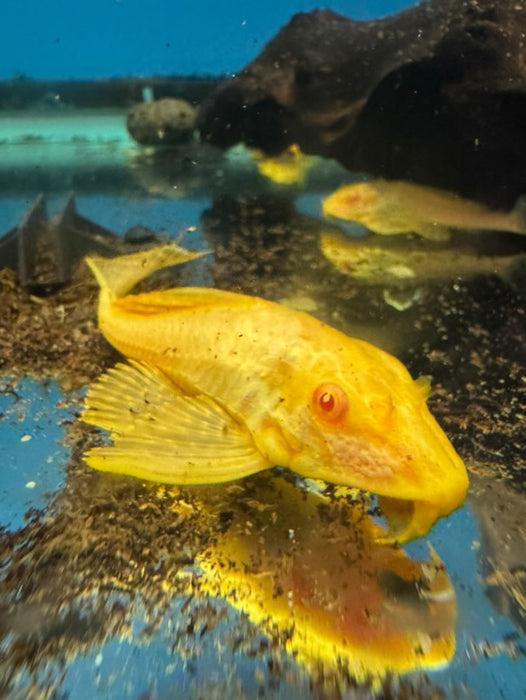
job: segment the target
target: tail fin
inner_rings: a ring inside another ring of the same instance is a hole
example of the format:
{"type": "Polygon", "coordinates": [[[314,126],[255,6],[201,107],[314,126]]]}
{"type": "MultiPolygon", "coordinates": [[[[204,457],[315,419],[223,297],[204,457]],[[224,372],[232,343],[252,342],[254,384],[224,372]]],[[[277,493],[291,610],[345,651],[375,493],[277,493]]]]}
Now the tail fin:
{"type": "Polygon", "coordinates": [[[208,252],[192,252],[184,249],[175,243],[171,243],[146,250],[112,258],[105,258],[98,256],[87,257],[86,262],[94,275],[102,291],[107,292],[110,298],[116,298],[124,295],[137,283],[159,269],[183,263],[201,257],[208,252]]]}
{"type": "Polygon", "coordinates": [[[512,215],[513,227],[509,229],[516,233],[522,234],[526,234],[526,195],[522,195],[518,197],[518,198],[512,211],[512,215]]]}
{"type": "Polygon", "coordinates": [[[503,279],[508,282],[521,297],[523,301],[526,301],[526,254],[513,256],[510,262],[502,274],[503,279]]]}

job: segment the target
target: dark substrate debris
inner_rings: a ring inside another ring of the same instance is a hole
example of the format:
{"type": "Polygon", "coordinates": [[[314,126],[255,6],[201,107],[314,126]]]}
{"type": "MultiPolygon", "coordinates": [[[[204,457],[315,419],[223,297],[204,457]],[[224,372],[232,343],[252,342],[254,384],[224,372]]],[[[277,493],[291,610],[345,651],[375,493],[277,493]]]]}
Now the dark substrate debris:
{"type": "Polygon", "coordinates": [[[98,295],[98,287],[87,267],[82,262],[76,269],[71,284],[48,296],[36,296],[19,287],[15,272],[7,268],[0,271],[0,354],[0,374],[7,377],[17,378],[29,375],[36,379],[50,379],[58,381],[64,391],[80,387],[95,379],[102,371],[115,362],[118,356],[110,347],[97,328],[95,308],[98,295]]]}

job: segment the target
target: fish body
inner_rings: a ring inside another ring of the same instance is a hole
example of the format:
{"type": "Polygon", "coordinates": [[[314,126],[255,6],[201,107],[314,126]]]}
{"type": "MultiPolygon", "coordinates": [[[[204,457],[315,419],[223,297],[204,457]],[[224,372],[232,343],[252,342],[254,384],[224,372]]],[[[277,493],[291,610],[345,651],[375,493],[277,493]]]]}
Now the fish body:
{"type": "Polygon", "coordinates": [[[321,235],[320,244],[322,252],[340,272],[347,274],[364,284],[383,285],[417,284],[450,279],[463,278],[480,274],[497,274],[505,276],[512,270],[515,264],[524,259],[524,254],[506,255],[485,255],[472,248],[460,247],[453,245],[441,245],[414,238],[393,241],[380,236],[371,235],[361,238],[351,238],[344,235],[330,233],[321,235]]]}
{"type": "Polygon", "coordinates": [[[376,233],[386,235],[415,232],[427,238],[438,240],[447,238],[451,229],[478,229],[504,231],[526,234],[526,218],[523,213],[521,199],[514,210],[510,211],[493,210],[480,203],[465,199],[451,192],[401,181],[376,180],[343,186],[323,201],[322,207],[324,215],[358,222],[376,233]]]}
{"type": "Polygon", "coordinates": [[[436,519],[452,511],[463,503],[468,483],[465,467],[425,404],[429,387],[412,377],[396,358],[361,340],[353,339],[306,314],[259,298],[212,289],[182,288],[133,295],[125,294],[136,281],[158,268],[196,257],[173,244],[111,260],[96,258],[87,259],[101,286],[98,311],[99,326],[110,343],[132,361],[104,374],[88,392],[83,420],[110,430],[114,446],[92,449],[85,458],[92,467],[170,483],[207,483],[233,480],[279,464],[305,476],[360,488],[412,504],[405,528],[396,536],[403,540],[425,533],[436,519]]]}

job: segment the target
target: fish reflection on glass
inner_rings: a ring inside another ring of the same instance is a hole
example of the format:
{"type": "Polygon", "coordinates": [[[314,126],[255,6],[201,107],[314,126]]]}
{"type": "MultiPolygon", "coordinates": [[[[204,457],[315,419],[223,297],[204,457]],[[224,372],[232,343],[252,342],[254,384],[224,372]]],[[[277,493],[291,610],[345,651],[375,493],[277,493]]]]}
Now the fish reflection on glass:
{"type": "Polygon", "coordinates": [[[257,149],[250,149],[250,152],[260,174],[280,185],[290,185],[298,183],[302,183],[313,162],[313,158],[303,154],[298,145],[292,143],[283,153],[273,157],[267,156],[257,149]]]}
{"type": "Polygon", "coordinates": [[[509,212],[493,210],[480,203],[465,199],[451,192],[401,181],[376,180],[343,186],[322,202],[323,215],[358,222],[377,234],[417,233],[424,237],[436,240],[447,239],[451,229],[478,229],[513,232],[526,235],[526,205],[523,198],[519,199],[515,209],[509,212]]]}
{"type": "Polygon", "coordinates": [[[227,502],[221,510],[229,513],[229,528],[218,535],[196,562],[203,573],[198,582],[200,591],[224,598],[271,634],[290,632],[286,648],[308,667],[347,671],[357,680],[378,680],[390,672],[399,673],[442,666],[453,657],[455,645],[456,596],[444,565],[432,550],[429,562],[413,561],[400,547],[378,544],[378,527],[367,514],[364,504],[344,496],[330,499],[302,489],[279,476],[253,484],[253,497],[239,493],[235,504],[227,502]]]}
{"type": "Polygon", "coordinates": [[[353,339],[302,312],[263,299],[213,289],[181,288],[126,296],[132,285],[157,269],[199,257],[173,244],[113,259],[91,258],[87,260],[100,285],[98,323],[107,340],[131,360],[108,371],[88,390],[83,420],[109,430],[114,445],[91,449],[84,457],[93,468],[169,483],[193,484],[231,481],[279,464],[303,476],[356,487],[381,495],[385,511],[405,512],[391,536],[403,541],[426,533],[438,517],[447,515],[463,503],[469,483],[465,467],[426,405],[429,388],[427,380],[413,380],[404,366],[393,356],[363,341],[353,339]]]}
{"type": "Polygon", "coordinates": [[[486,255],[478,252],[475,248],[451,244],[443,245],[405,236],[395,240],[373,235],[357,238],[351,238],[344,235],[330,233],[321,235],[320,246],[323,253],[339,271],[365,284],[380,285],[423,284],[434,281],[467,277],[480,274],[498,274],[505,278],[512,275],[514,269],[526,259],[525,254],[505,255],[486,255]]]}

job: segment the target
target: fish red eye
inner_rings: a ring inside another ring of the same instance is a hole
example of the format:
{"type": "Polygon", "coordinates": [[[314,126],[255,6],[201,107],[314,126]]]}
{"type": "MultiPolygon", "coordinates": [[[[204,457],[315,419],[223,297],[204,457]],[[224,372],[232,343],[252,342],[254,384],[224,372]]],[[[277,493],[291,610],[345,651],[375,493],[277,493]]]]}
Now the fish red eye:
{"type": "Polygon", "coordinates": [[[360,204],[362,198],[361,197],[358,193],[347,194],[345,201],[347,205],[347,206],[352,207],[360,204]]]}
{"type": "Polygon", "coordinates": [[[324,411],[329,412],[334,409],[335,402],[334,395],[330,392],[326,390],[319,398],[318,403],[320,408],[324,411]]]}
{"type": "Polygon", "coordinates": [[[344,390],[337,384],[326,382],[317,387],[313,394],[312,401],[312,407],[317,416],[333,423],[341,418],[347,410],[348,406],[348,397],[344,390]]]}

